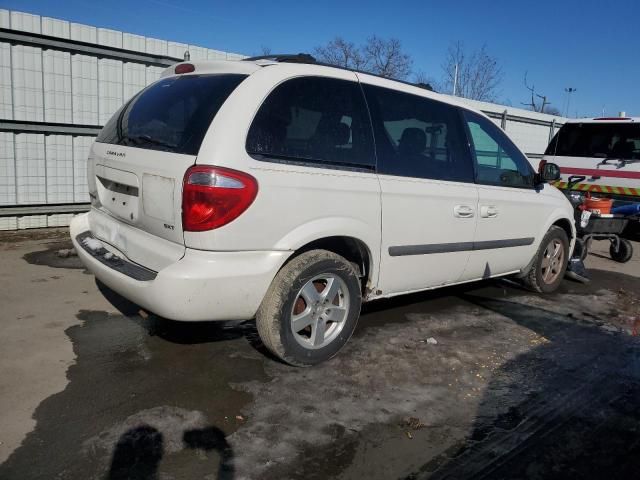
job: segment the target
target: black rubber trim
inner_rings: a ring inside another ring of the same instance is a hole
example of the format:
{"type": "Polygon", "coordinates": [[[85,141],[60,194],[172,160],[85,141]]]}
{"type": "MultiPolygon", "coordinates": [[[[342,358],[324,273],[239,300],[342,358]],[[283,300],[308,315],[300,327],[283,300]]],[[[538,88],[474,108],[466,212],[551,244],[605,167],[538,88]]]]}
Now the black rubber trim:
{"type": "Polygon", "coordinates": [[[76,236],[76,240],[81,247],[89,254],[98,261],[112,269],[117,271],[135,280],[142,281],[150,281],[156,279],[157,272],[153,271],[112,254],[108,250],[103,247],[94,250],[88,247],[83,240],[90,239],[98,240],[88,230],[76,236]]]}
{"type": "Polygon", "coordinates": [[[513,239],[501,240],[485,241],[479,242],[474,242],[473,250],[477,250],[494,249],[524,246],[532,245],[535,239],[532,237],[528,237],[526,238],[513,239]]]}
{"type": "Polygon", "coordinates": [[[473,242],[444,243],[440,244],[411,245],[401,246],[392,246],[388,248],[389,255],[393,257],[398,256],[420,255],[440,253],[448,253],[466,251],[472,251],[492,249],[506,248],[531,245],[534,241],[533,237],[524,238],[473,242]]]}

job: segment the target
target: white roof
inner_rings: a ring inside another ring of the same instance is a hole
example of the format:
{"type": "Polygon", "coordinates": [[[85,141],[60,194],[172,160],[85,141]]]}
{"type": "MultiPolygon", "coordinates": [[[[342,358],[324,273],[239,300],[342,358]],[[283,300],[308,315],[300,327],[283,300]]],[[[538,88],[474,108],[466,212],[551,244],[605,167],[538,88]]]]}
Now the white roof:
{"type": "Polygon", "coordinates": [[[161,74],[161,78],[171,76],[175,74],[175,68],[183,63],[187,64],[191,64],[195,66],[193,74],[220,73],[239,73],[250,74],[262,68],[254,62],[233,60],[213,60],[211,61],[187,61],[176,64],[166,68],[161,74]]]}
{"type": "Polygon", "coordinates": [[[599,117],[595,118],[587,118],[567,119],[567,123],[622,123],[635,123],[640,122],[640,117],[599,117]]]}

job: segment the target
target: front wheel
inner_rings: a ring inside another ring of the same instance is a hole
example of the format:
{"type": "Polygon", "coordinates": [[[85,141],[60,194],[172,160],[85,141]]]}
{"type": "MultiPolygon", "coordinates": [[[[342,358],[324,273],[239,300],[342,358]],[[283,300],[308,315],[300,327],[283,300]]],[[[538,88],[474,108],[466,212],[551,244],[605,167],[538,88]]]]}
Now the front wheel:
{"type": "Polygon", "coordinates": [[[297,366],[310,366],[329,359],[338,353],[352,335],[358,320],[362,300],[360,282],[352,264],[342,257],[332,252],[321,250],[312,250],[301,254],[284,266],[276,276],[266,294],[256,316],[257,329],[263,343],[274,354],[289,364],[297,366]]]}
{"type": "Polygon", "coordinates": [[[566,232],[561,228],[556,226],[552,226],[543,239],[537,252],[529,272],[524,280],[528,287],[532,290],[539,293],[550,293],[556,290],[559,286],[565,274],[568,262],[569,242],[566,232]]]}
{"type": "Polygon", "coordinates": [[[633,247],[630,241],[626,239],[620,238],[618,244],[617,250],[615,242],[612,242],[610,248],[610,255],[613,260],[620,263],[626,263],[632,258],[633,254],[633,247]]]}

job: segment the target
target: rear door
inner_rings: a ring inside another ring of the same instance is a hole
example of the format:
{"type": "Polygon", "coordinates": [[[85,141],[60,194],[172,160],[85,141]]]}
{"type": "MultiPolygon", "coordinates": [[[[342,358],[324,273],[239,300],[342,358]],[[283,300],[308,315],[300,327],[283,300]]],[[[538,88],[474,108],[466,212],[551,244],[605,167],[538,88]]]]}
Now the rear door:
{"type": "Polygon", "coordinates": [[[89,166],[89,188],[98,212],[90,217],[90,226],[94,235],[117,248],[133,261],[151,267],[158,267],[157,253],[149,242],[161,239],[166,241],[163,247],[169,260],[180,258],[184,249],[184,242],[181,218],[182,183],[185,172],[194,163],[203,138],[212,120],[224,101],[245,76],[237,74],[216,74],[212,75],[186,75],[163,78],[140,93],[118,111],[99,134],[92,149],[89,166]]]}
{"type": "Polygon", "coordinates": [[[378,168],[382,194],[382,239],[380,287],[384,295],[423,289],[459,281],[463,274],[472,246],[476,223],[477,189],[473,182],[472,163],[466,146],[463,128],[457,110],[450,105],[419,96],[371,85],[363,85],[372,117],[377,148],[378,168]]]}
{"type": "Polygon", "coordinates": [[[547,148],[545,160],[557,163],[561,167],[562,179],[558,186],[565,189],[571,176],[582,176],[586,178],[576,184],[575,189],[610,195],[635,201],[640,194],[640,124],[632,121],[609,120],[600,122],[568,123],[563,126],[547,148]]]}

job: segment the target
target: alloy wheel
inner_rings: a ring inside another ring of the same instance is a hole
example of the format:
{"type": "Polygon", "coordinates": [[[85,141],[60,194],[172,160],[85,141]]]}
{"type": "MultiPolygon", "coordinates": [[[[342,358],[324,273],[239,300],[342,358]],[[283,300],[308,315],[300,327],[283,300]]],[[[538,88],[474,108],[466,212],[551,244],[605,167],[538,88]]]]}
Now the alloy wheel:
{"type": "Polygon", "coordinates": [[[290,320],[291,329],[297,342],[306,349],[318,349],[327,346],[340,334],[346,322],[349,310],[349,292],[345,282],[338,276],[334,274],[322,274],[316,276],[307,282],[299,291],[294,301],[290,320]]]}

